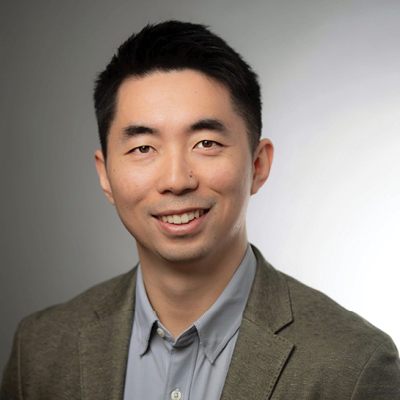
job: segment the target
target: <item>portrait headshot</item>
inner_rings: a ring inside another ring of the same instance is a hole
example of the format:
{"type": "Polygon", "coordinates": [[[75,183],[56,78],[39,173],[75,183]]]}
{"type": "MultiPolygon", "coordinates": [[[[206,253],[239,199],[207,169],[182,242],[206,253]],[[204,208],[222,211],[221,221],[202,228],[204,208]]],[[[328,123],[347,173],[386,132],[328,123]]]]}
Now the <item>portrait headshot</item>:
{"type": "Polygon", "coordinates": [[[115,400],[151,399],[201,400],[271,399],[400,400],[400,325],[398,321],[400,210],[400,56],[397,43],[400,36],[400,3],[393,0],[341,0],[333,2],[283,0],[198,2],[178,0],[162,3],[154,0],[66,2],[19,1],[0,4],[1,55],[0,102],[1,159],[3,176],[0,293],[0,400],[110,399],[115,400]]]}

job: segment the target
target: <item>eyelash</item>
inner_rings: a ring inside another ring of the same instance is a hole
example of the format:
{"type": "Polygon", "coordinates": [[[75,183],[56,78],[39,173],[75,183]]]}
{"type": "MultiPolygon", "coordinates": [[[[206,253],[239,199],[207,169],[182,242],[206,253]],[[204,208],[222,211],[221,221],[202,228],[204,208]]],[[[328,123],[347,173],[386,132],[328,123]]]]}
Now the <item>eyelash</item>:
{"type": "Polygon", "coordinates": [[[207,148],[205,149],[211,148],[217,146],[221,146],[221,144],[215,141],[209,140],[203,140],[198,143],[197,143],[195,147],[197,147],[201,144],[202,144],[201,148],[207,148]],[[212,145],[208,147],[204,146],[205,141],[206,142],[211,144],[212,145]]]}
{"type": "Polygon", "coordinates": [[[144,146],[140,146],[135,148],[130,151],[133,152],[137,152],[141,154],[147,154],[151,151],[152,147],[148,145],[142,145],[144,146]],[[143,149],[141,150],[145,149],[149,150],[144,152],[143,152],[139,150],[143,149]]]}

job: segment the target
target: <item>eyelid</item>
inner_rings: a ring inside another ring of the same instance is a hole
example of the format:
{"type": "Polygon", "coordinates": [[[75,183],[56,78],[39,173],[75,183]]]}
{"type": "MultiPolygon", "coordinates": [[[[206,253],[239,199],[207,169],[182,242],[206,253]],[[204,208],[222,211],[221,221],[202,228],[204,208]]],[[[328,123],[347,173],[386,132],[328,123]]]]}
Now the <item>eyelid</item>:
{"type": "Polygon", "coordinates": [[[222,144],[214,140],[208,140],[206,139],[199,142],[195,145],[195,147],[206,148],[204,149],[211,148],[212,148],[216,146],[222,146],[222,144]],[[208,147],[201,146],[204,142],[208,142],[212,144],[212,146],[208,147]]]}
{"type": "Polygon", "coordinates": [[[140,145],[142,146],[138,146],[130,150],[130,153],[149,154],[148,153],[155,151],[155,150],[152,146],[148,145],[140,145]],[[140,149],[146,148],[150,149],[146,152],[141,152],[140,149]]]}

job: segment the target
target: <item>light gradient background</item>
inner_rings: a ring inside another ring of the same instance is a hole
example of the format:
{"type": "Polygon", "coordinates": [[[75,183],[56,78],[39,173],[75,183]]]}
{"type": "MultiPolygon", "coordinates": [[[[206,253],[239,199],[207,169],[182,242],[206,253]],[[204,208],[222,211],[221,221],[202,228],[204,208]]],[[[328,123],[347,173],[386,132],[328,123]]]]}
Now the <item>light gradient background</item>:
{"type": "Polygon", "coordinates": [[[276,153],[271,176],[263,189],[251,200],[248,219],[249,237],[275,267],[326,293],[345,307],[358,313],[389,334],[400,345],[399,301],[400,177],[400,3],[396,0],[303,0],[227,1],[223,0],[51,1],[0,1],[0,96],[1,170],[0,372],[8,359],[13,334],[21,318],[39,309],[67,300],[93,285],[130,269],[138,261],[135,245],[101,191],[95,170],[93,153],[98,147],[96,126],[92,103],[94,75],[103,69],[121,42],[147,23],[173,18],[208,24],[244,56],[261,77],[264,103],[264,136],[274,141],[276,153]]]}

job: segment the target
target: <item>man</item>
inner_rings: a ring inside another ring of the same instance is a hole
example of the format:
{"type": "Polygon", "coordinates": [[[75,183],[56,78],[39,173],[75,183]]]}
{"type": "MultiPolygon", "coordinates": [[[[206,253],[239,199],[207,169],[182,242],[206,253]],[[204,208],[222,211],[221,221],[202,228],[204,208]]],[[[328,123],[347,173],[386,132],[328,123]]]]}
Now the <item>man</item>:
{"type": "Polygon", "coordinates": [[[124,43],[96,82],[95,105],[102,150],[96,152],[95,159],[101,185],[110,202],[115,206],[124,225],[136,240],[140,263],[132,271],[97,286],[70,301],[35,314],[22,321],[16,334],[12,355],[4,374],[0,399],[244,399],[400,399],[400,363],[396,347],[388,336],[358,316],[345,310],[322,294],[273,269],[258,251],[247,243],[245,218],[248,201],[268,178],[274,149],[268,139],[261,140],[261,113],[260,90],[255,73],[224,41],[200,25],[170,21],[145,28],[124,43]]]}

